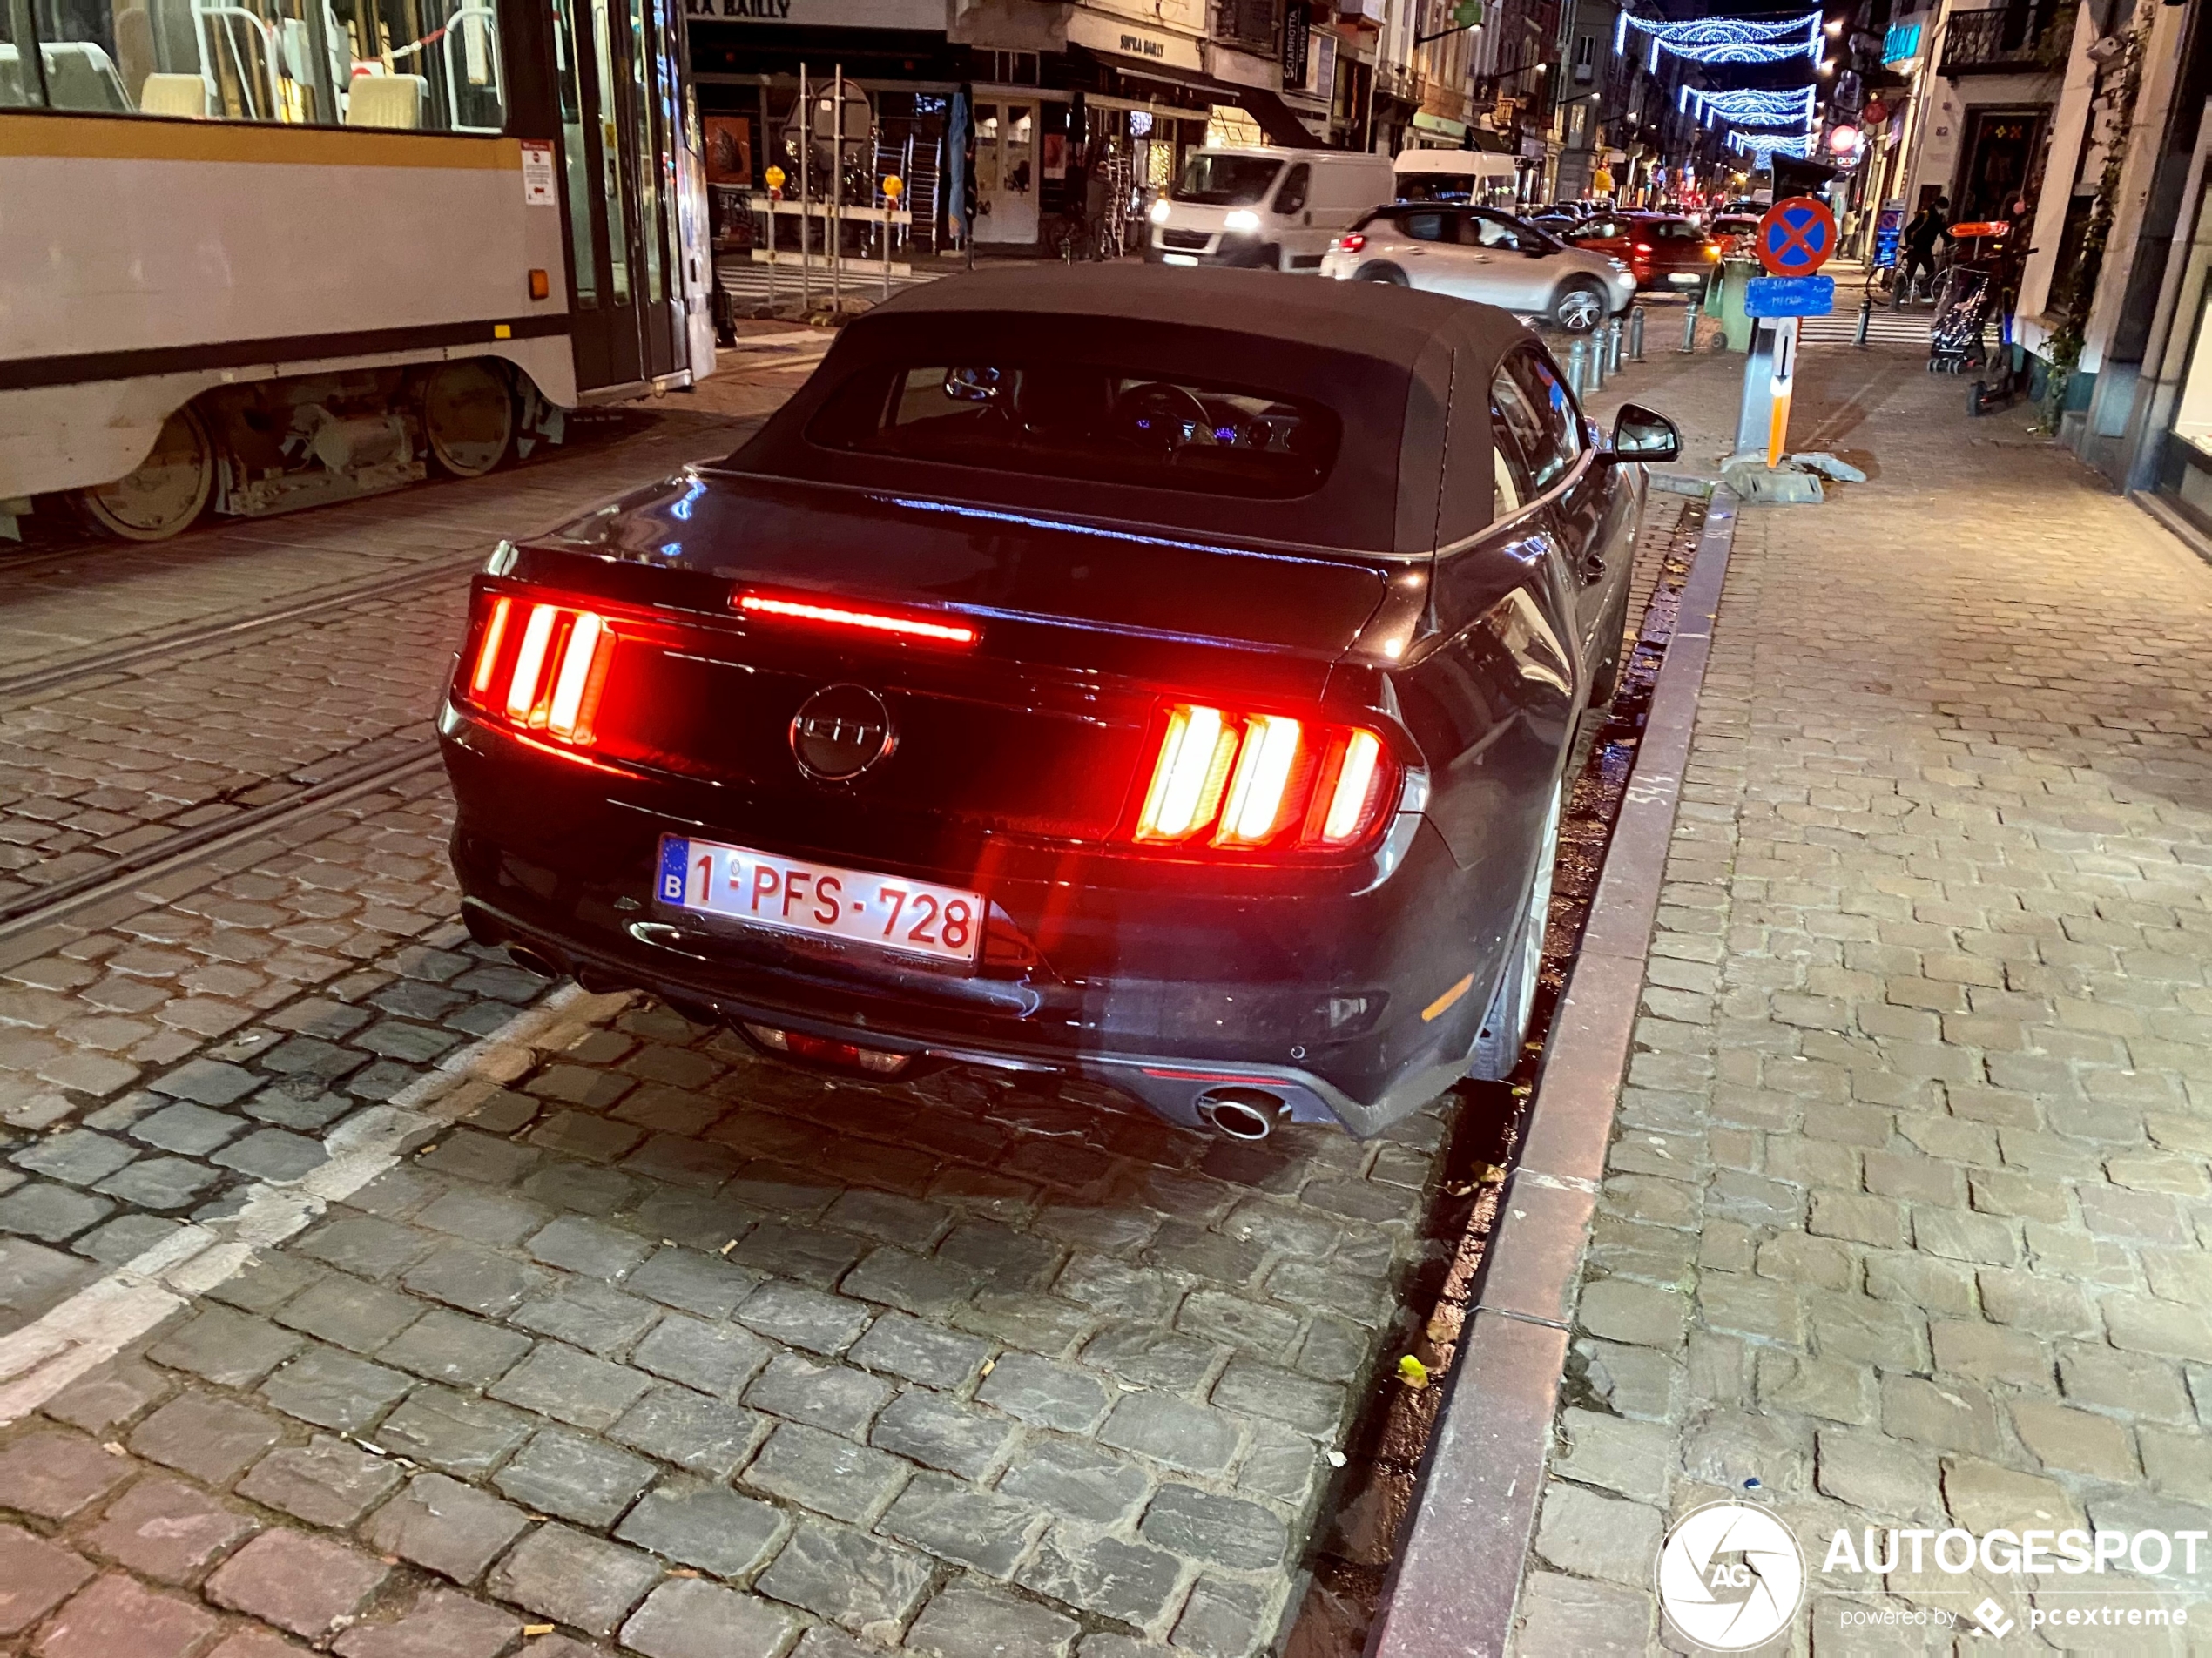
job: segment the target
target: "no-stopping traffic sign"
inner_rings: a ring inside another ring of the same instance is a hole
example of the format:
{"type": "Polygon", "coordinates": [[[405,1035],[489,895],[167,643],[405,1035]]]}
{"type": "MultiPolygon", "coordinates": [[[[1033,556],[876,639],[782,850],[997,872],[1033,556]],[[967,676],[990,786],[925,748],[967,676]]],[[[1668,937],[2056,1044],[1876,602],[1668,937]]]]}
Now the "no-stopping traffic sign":
{"type": "Polygon", "coordinates": [[[1811,274],[1832,255],[1837,243],[1836,224],[1830,208],[1814,198],[1798,196],[1774,202],[1760,220],[1754,243],[1757,259],[1768,272],[1777,276],[1800,277],[1811,274]]]}

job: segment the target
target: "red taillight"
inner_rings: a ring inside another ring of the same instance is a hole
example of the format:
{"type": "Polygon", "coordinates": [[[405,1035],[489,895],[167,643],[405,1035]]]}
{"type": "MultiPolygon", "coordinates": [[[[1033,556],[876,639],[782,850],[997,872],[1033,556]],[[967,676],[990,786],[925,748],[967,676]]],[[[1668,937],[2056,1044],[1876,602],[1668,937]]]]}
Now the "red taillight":
{"type": "Polygon", "coordinates": [[[1362,728],[1305,722],[1283,714],[1233,712],[1206,705],[1177,704],[1166,710],[1131,838],[1142,844],[1204,846],[1231,851],[1345,849],[1366,840],[1381,818],[1398,771],[1379,736],[1362,728]]]}
{"type": "Polygon", "coordinates": [[[1653,245],[1639,242],[1635,245],[1635,252],[1641,254],[1649,255],[1654,252],[1653,245]]]}
{"type": "Polygon", "coordinates": [[[467,678],[467,702],[518,727],[543,732],[581,747],[594,741],[593,722],[612,663],[617,636],[605,618],[594,611],[550,603],[533,603],[498,595],[488,603],[467,678]]]}
{"type": "Polygon", "coordinates": [[[1363,233],[1354,232],[1345,234],[1339,241],[1340,250],[1346,253],[1357,253],[1364,249],[1367,239],[1363,233]]]}
{"type": "Polygon", "coordinates": [[[907,1068],[912,1055],[863,1048],[851,1043],[746,1021],[744,1028],[756,1041],[775,1052],[862,1073],[884,1075],[896,1075],[907,1068]]]}
{"type": "Polygon", "coordinates": [[[980,630],[969,623],[936,619],[929,615],[854,605],[823,598],[751,590],[734,596],[735,608],[748,618],[816,625],[873,634],[883,637],[961,648],[972,647],[980,639],[980,630]]]}

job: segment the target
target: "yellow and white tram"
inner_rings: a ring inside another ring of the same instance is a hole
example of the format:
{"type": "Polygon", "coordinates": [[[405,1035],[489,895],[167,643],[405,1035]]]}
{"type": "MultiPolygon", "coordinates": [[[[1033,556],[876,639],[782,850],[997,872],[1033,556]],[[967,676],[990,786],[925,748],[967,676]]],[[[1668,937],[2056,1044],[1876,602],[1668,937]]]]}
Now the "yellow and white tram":
{"type": "Polygon", "coordinates": [[[691,383],[713,367],[709,225],[697,131],[674,0],[0,0],[0,534],[41,497],[71,495],[98,526],[132,540],[174,536],[206,509],[247,516],[395,487],[438,469],[471,476],[561,431],[563,409],[691,383]]]}

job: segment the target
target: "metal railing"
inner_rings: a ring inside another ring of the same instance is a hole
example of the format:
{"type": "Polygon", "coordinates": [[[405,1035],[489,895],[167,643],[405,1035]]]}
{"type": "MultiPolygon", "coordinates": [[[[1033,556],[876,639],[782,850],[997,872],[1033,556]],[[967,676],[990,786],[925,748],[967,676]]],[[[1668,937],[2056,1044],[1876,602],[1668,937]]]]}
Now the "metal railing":
{"type": "Polygon", "coordinates": [[[1960,73],[2032,71],[2043,66],[2040,44],[2044,20],[2042,6],[2007,6],[1984,10],[1953,12],[1946,22],[1939,59],[1939,73],[1947,78],[1960,73]]]}

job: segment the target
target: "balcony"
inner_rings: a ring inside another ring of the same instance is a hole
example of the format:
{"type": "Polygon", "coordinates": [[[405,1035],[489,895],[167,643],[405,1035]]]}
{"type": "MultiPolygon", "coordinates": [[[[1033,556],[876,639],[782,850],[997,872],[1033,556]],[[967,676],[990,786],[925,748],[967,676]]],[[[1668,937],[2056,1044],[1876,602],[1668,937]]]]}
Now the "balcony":
{"type": "Polygon", "coordinates": [[[2031,73],[2056,70],[2063,61],[2047,58],[2045,36],[2048,29],[2048,7],[2040,3],[2034,5],[2009,5],[1984,10],[1952,12],[1945,24],[1938,71],[1944,78],[2002,73],[2031,73]]]}

